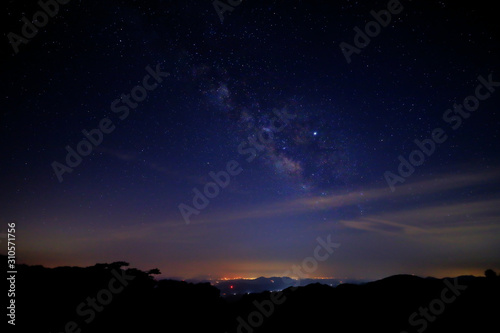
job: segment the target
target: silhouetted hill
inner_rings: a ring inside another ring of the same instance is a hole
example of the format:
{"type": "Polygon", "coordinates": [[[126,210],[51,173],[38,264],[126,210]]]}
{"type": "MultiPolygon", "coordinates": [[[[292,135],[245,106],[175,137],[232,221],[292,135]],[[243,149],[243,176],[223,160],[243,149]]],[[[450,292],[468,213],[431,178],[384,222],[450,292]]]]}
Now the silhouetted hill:
{"type": "Polygon", "coordinates": [[[218,289],[208,283],[193,283],[171,280],[156,281],[153,277],[158,271],[146,272],[128,267],[127,263],[120,262],[109,264],[99,264],[89,267],[62,267],[51,269],[38,266],[18,265],[16,285],[16,329],[20,331],[54,332],[165,332],[181,330],[187,332],[317,332],[327,330],[334,332],[362,332],[366,331],[401,332],[477,332],[498,328],[500,278],[490,273],[488,278],[467,276],[447,279],[423,278],[407,275],[400,275],[362,284],[342,284],[336,287],[316,283],[301,287],[289,287],[281,292],[267,292],[244,294],[238,301],[228,302],[222,298],[218,289]]]}

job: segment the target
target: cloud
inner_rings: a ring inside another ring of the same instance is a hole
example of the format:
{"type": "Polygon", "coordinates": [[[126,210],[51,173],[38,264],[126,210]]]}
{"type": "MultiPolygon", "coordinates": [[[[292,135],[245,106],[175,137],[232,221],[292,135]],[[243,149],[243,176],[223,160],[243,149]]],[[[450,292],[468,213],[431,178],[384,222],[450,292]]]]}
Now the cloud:
{"type": "Polygon", "coordinates": [[[426,207],[415,209],[409,209],[395,210],[381,214],[376,214],[370,217],[366,217],[350,220],[341,220],[340,223],[346,227],[360,230],[390,234],[409,234],[446,235],[452,233],[465,233],[488,232],[500,229],[498,218],[500,214],[500,199],[493,200],[481,200],[473,202],[463,203],[458,203],[450,205],[437,204],[426,207]]]}
{"type": "MultiPolygon", "coordinates": [[[[449,220],[456,218],[461,214],[473,213],[478,214],[488,208],[497,205],[496,201],[490,201],[486,200],[477,202],[455,203],[446,207],[445,202],[456,202],[459,198],[450,198],[445,195],[448,191],[467,190],[500,181],[500,173],[493,171],[488,172],[477,171],[461,174],[439,174],[432,179],[419,180],[399,186],[397,193],[393,193],[384,185],[376,186],[369,188],[355,190],[345,193],[340,192],[327,195],[300,198],[293,200],[276,202],[257,206],[246,206],[245,208],[236,210],[232,209],[218,211],[213,213],[208,212],[192,223],[220,223],[235,222],[239,220],[283,217],[322,211],[337,210],[362,204],[370,204],[374,206],[374,210],[381,209],[385,210],[390,209],[391,214],[398,214],[398,221],[415,216],[420,216],[427,221],[435,221],[437,216],[442,219],[449,220]],[[423,207],[397,213],[397,207],[407,205],[409,201],[413,205],[419,202],[423,207]],[[431,200],[443,202],[426,208],[427,200],[431,200]],[[448,214],[437,214],[447,210],[448,214]]],[[[373,217],[386,221],[390,221],[385,214],[378,214],[373,217]]],[[[393,228],[399,228],[403,225],[392,225],[393,228]]],[[[385,228],[389,228],[387,222],[385,228]]]]}
{"type": "Polygon", "coordinates": [[[240,209],[228,208],[202,214],[187,227],[180,215],[173,214],[164,220],[152,223],[131,225],[120,228],[101,227],[98,234],[84,231],[77,243],[85,244],[92,239],[96,242],[134,242],[146,239],[160,243],[190,246],[199,242],[203,242],[209,232],[224,235],[227,224],[275,219],[300,218],[302,214],[306,220],[313,212],[333,211],[355,206],[361,203],[370,204],[375,207],[367,215],[341,219],[311,225],[312,230],[349,230],[393,236],[405,236],[418,237],[423,236],[444,237],[448,235],[457,235],[461,237],[478,233],[494,232],[498,234],[500,227],[498,220],[500,213],[500,199],[484,197],[471,201],[458,200],[444,195],[441,200],[435,200],[434,196],[446,193],[451,190],[466,189],[492,183],[499,180],[498,173],[493,172],[487,173],[477,171],[460,175],[442,174],[430,180],[417,181],[403,185],[394,193],[384,186],[324,196],[309,197],[252,206],[248,205],[240,209]],[[415,209],[414,200],[419,200],[420,207],[415,209]],[[412,203],[411,208],[404,208],[408,201],[412,203]]]}

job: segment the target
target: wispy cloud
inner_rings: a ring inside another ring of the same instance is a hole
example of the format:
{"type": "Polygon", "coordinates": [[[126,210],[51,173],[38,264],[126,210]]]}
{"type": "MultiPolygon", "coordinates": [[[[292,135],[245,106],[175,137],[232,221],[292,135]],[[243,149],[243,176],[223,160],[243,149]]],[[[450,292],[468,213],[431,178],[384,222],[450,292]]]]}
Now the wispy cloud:
{"type": "Polygon", "coordinates": [[[341,220],[340,223],[346,227],[360,230],[390,234],[427,234],[440,235],[461,232],[461,233],[484,232],[500,229],[500,199],[493,200],[482,200],[466,203],[458,203],[450,205],[437,204],[417,209],[409,209],[395,210],[380,214],[376,214],[370,217],[366,217],[350,220],[341,220]]]}
{"type": "MultiPolygon", "coordinates": [[[[326,196],[319,196],[300,198],[295,200],[276,202],[253,207],[249,206],[242,210],[235,210],[219,211],[211,214],[207,213],[201,219],[194,223],[232,222],[245,219],[269,218],[294,215],[311,212],[339,209],[360,204],[371,204],[386,208],[392,204],[392,211],[396,211],[399,204],[406,202],[410,200],[414,201],[418,199],[424,206],[427,196],[443,194],[451,190],[466,189],[478,187],[500,181],[500,173],[496,171],[485,172],[479,171],[462,174],[444,174],[438,175],[431,179],[417,181],[400,186],[397,193],[392,193],[387,187],[383,185],[351,191],[347,193],[336,193],[326,196]]],[[[495,204],[494,202],[474,203],[463,204],[457,204],[452,208],[448,207],[449,214],[455,216],[457,211],[464,213],[471,212],[479,207],[483,209],[495,204]]],[[[433,209],[413,209],[409,214],[422,216],[426,215],[429,219],[436,216],[436,212],[442,209],[438,206],[433,209]]]]}
{"type": "Polygon", "coordinates": [[[492,198],[485,198],[468,201],[462,201],[444,196],[442,200],[426,200],[431,196],[452,190],[463,189],[480,186],[500,180],[499,174],[495,172],[483,173],[479,171],[466,174],[457,175],[451,174],[442,174],[431,180],[417,181],[400,186],[397,193],[393,193],[382,184],[378,187],[324,196],[308,197],[299,199],[245,207],[241,209],[220,209],[214,212],[208,212],[187,226],[176,214],[166,220],[152,223],[133,225],[117,229],[111,228],[105,232],[101,231],[99,235],[84,233],[80,237],[83,243],[97,237],[102,241],[131,241],[149,238],[160,239],[166,243],[188,243],[203,239],[208,227],[215,230],[222,230],[226,223],[238,223],[272,218],[276,219],[322,211],[335,210],[356,206],[361,203],[374,205],[375,209],[363,216],[327,222],[311,226],[318,230],[341,228],[391,235],[437,235],[451,233],[485,232],[500,229],[500,199],[492,198]],[[419,208],[407,208],[401,203],[408,203],[408,200],[419,200],[419,208]]]}

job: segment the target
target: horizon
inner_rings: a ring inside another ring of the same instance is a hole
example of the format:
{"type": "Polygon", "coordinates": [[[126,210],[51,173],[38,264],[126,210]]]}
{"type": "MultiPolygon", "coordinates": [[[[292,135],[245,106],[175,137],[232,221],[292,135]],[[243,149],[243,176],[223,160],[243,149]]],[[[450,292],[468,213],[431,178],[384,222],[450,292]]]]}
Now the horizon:
{"type": "MultiPolygon", "coordinates": [[[[333,287],[343,284],[362,284],[384,280],[388,278],[400,276],[411,276],[423,279],[435,279],[444,280],[448,279],[469,277],[476,278],[485,278],[487,269],[480,274],[466,274],[443,276],[424,276],[413,274],[400,273],[371,279],[361,278],[339,277],[333,277],[309,276],[301,278],[297,277],[275,275],[252,277],[243,277],[239,276],[231,277],[203,277],[183,278],[172,276],[166,276],[160,272],[160,274],[154,274],[154,280],[158,281],[165,280],[170,280],[195,284],[200,283],[209,283],[223,292],[225,287],[219,288],[219,285],[229,282],[237,283],[240,281],[255,281],[261,279],[269,280],[274,283],[273,279],[281,279],[281,282],[285,282],[284,279],[289,279],[298,282],[312,280],[308,283],[303,285],[293,285],[296,286],[306,286],[310,284],[318,283],[333,287]],[[324,280],[334,280],[338,283],[335,285],[325,282],[320,282],[324,280]]],[[[83,267],[79,266],[69,266],[43,267],[51,269],[64,267],[87,268],[95,266],[93,265],[83,267]]],[[[262,288],[262,286],[257,290],[280,291],[289,288],[288,286],[271,290],[262,288]]],[[[127,262],[127,265],[121,268],[125,270],[130,269],[138,269],[127,262]]],[[[246,294],[249,292],[235,292],[234,295],[241,294],[246,294]]],[[[37,266],[24,263],[17,263],[28,266],[37,266]]],[[[253,291],[249,293],[257,293],[260,291],[253,291]]],[[[95,265],[104,264],[105,263],[96,263],[95,265]]],[[[234,288],[231,284],[230,289],[234,288]]],[[[141,270],[145,272],[149,270],[141,270]]],[[[224,292],[223,296],[227,295],[224,292]]],[[[236,289],[239,287],[235,285],[236,289]]]]}
{"type": "MultiPolygon", "coordinates": [[[[300,276],[287,276],[278,274],[274,275],[272,274],[268,275],[250,276],[245,277],[241,276],[219,276],[219,277],[207,275],[201,276],[201,275],[189,277],[185,277],[166,275],[160,270],[160,274],[155,275],[155,280],[173,280],[191,282],[196,281],[219,282],[237,280],[256,280],[262,278],[266,279],[277,278],[288,278],[296,280],[345,280],[370,282],[384,279],[389,277],[401,275],[414,276],[422,278],[431,278],[444,279],[464,276],[483,277],[486,270],[492,268],[486,268],[475,273],[470,273],[462,274],[437,276],[433,275],[422,275],[402,272],[389,275],[371,278],[363,277],[350,277],[346,276],[342,277],[338,276],[306,276],[301,278],[300,276]]],[[[86,268],[101,264],[111,264],[112,262],[101,262],[88,265],[60,265],[52,266],[40,265],[46,268],[77,267],[86,268]]],[[[146,271],[155,267],[140,268],[132,264],[127,262],[129,265],[122,269],[134,268],[146,271]]],[[[36,266],[41,264],[32,264],[24,262],[17,262],[18,265],[36,266]]],[[[123,262],[119,260],[116,262],[123,262]]]]}

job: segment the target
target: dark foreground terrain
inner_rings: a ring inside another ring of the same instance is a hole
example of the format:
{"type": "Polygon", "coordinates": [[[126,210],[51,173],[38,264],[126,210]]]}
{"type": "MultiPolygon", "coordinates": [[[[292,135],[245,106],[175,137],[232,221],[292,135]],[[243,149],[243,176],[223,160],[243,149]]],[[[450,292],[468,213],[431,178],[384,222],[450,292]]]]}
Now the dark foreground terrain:
{"type": "Polygon", "coordinates": [[[39,266],[18,265],[15,290],[16,297],[15,320],[15,331],[30,332],[122,332],[357,332],[479,332],[498,331],[500,314],[500,279],[491,269],[485,277],[464,277],[445,279],[422,278],[405,275],[393,276],[385,279],[360,285],[343,284],[336,287],[316,284],[295,288],[288,288],[282,292],[267,292],[245,295],[232,303],[220,297],[220,291],[208,283],[192,284],[180,281],[167,280],[157,281],[153,279],[158,270],[146,272],[126,267],[126,263],[120,263],[100,264],[88,268],[66,267],[50,269],[39,266]]]}

